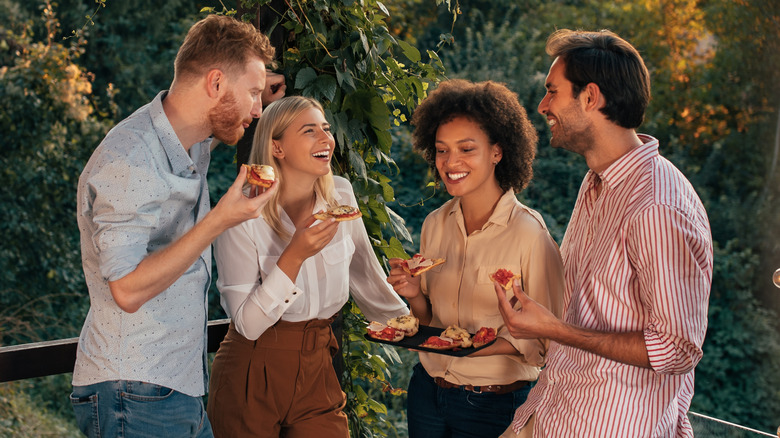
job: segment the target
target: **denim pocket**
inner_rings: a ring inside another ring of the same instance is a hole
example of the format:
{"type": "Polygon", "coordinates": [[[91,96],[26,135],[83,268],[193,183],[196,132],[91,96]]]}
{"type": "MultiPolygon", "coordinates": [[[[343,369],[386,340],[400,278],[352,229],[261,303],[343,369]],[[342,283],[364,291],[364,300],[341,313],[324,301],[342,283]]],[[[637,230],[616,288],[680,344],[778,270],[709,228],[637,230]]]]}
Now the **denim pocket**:
{"type": "Polygon", "coordinates": [[[142,402],[154,402],[164,400],[172,396],[175,392],[173,389],[154,384],[144,382],[132,381],[127,381],[126,388],[121,394],[122,398],[142,402]]]}
{"type": "Polygon", "coordinates": [[[85,390],[83,394],[75,387],[73,392],[69,398],[74,411],[78,427],[87,437],[94,438],[100,438],[100,427],[98,409],[98,394],[94,393],[89,393],[85,390]]]}

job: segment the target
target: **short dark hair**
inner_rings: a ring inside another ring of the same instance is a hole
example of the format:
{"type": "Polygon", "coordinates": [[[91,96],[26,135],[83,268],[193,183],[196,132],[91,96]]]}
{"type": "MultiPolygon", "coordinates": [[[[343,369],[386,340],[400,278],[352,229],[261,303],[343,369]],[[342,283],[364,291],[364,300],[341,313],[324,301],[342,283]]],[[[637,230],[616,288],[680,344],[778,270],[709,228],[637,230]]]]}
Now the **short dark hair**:
{"type": "Polygon", "coordinates": [[[201,75],[214,68],[218,68],[229,74],[243,73],[248,61],[252,56],[256,56],[272,69],[275,50],[266,36],[251,24],[227,16],[212,14],[194,24],[190,29],[184,41],[177,54],[174,64],[176,77],[188,77],[201,75]]]}
{"type": "Polygon", "coordinates": [[[537,143],[537,134],[516,94],[503,84],[490,81],[476,83],[460,79],[453,79],[442,82],[414,111],[411,122],[415,127],[412,137],[414,149],[424,157],[434,171],[437,181],[440,177],[435,169],[436,147],[436,133],[439,126],[461,116],[468,118],[479,125],[486,134],[491,144],[497,144],[502,150],[502,158],[494,170],[500,188],[505,191],[511,188],[518,192],[525,188],[533,176],[532,165],[535,156],[537,143]]]}
{"type": "Polygon", "coordinates": [[[546,53],[554,58],[560,58],[565,64],[565,76],[573,85],[572,91],[575,98],[588,83],[595,83],[605,98],[606,104],[601,111],[610,120],[622,127],[632,129],[639,127],[643,121],[645,111],[651,99],[651,94],[649,73],[639,52],[629,43],[611,31],[606,30],[596,31],[575,31],[567,29],[561,29],[551,34],[547,40],[546,53]]]}

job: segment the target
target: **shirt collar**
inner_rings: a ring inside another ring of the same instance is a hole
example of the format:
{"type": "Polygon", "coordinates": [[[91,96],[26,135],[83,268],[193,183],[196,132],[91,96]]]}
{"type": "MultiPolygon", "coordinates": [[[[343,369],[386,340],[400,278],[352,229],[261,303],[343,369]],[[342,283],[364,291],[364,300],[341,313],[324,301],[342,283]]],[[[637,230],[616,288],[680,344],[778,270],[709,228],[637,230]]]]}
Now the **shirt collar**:
{"type": "MultiPolygon", "coordinates": [[[[181,143],[163,109],[162,101],[169,91],[162,91],[151,101],[149,110],[152,123],[159,140],[171,166],[172,173],[184,177],[191,175],[196,171],[196,167],[191,157],[181,143]]],[[[193,152],[199,153],[203,152],[202,148],[194,148],[193,152]]]]}
{"type": "MultiPolygon", "coordinates": [[[[601,183],[606,187],[614,188],[621,184],[633,171],[649,162],[658,155],[659,141],[651,136],[643,134],[637,134],[643,144],[632,149],[625,154],[598,175],[601,179],[601,183]]],[[[592,179],[594,173],[591,169],[586,176],[588,180],[592,179]]]]}
{"type": "MultiPolygon", "coordinates": [[[[512,212],[517,201],[514,191],[511,189],[505,192],[500,198],[493,212],[483,228],[484,229],[488,224],[492,223],[501,226],[506,227],[510,219],[512,212]]],[[[454,215],[459,221],[463,222],[463,215],[460,205],[461,197],[455,197],[448,213],[448,217],[454,215]]]]}

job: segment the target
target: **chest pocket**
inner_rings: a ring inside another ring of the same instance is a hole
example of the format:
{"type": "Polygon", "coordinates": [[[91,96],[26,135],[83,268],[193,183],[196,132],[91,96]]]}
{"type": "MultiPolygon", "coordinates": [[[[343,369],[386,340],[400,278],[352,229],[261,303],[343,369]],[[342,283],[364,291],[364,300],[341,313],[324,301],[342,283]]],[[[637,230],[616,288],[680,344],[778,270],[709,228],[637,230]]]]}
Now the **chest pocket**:
{"type": "Polygon", "coordinates": [[[325,264],[329,267],[345,263],[347,268],[355,251],[355,245],[351,238],[347,237],[331,243],[321,250],[321,254],[325,264]]]}
{"type": "Polygon", "coordinates": [[[325,306],[329,306],[338,303],[346,302],[347,297],[349,293],[349,269],[352,258],[355,251],[355,245],[351,238],[347,237],[326,246],[320,253],[323,261],[322,269],[318,274],[318,278],[327,284],[328,290],[322,299],[325,306]]]}

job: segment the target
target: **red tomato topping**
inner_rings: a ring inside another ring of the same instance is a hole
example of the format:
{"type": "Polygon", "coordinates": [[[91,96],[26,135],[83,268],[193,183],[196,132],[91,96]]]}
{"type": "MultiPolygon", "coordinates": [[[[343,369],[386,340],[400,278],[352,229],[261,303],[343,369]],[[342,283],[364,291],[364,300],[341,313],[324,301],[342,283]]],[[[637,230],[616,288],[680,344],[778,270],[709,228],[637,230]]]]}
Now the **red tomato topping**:
{"type": "Polygon", "coordinates": [[[423,345],[438,346],[445,347],[443,346],[448,346],[452,345],[452,342],[447,341],[443,339],[438,336],[431,336],[425,341],[423,345]]]}
{"type": "Polygon", "coordinates": [[[512,272],[506,269],[501,268],[496,271],[493,275],[494,279],[503,285],[506,285],[507,283],[514,275],[512,272]]]}
{"type": "Polygon", "coordinates": [[[496,331],[494,328],[486,327],[481,327],[475,334],[473,340],[475,342],[483,342],[488,343],[496,338],[496,331]]]}

